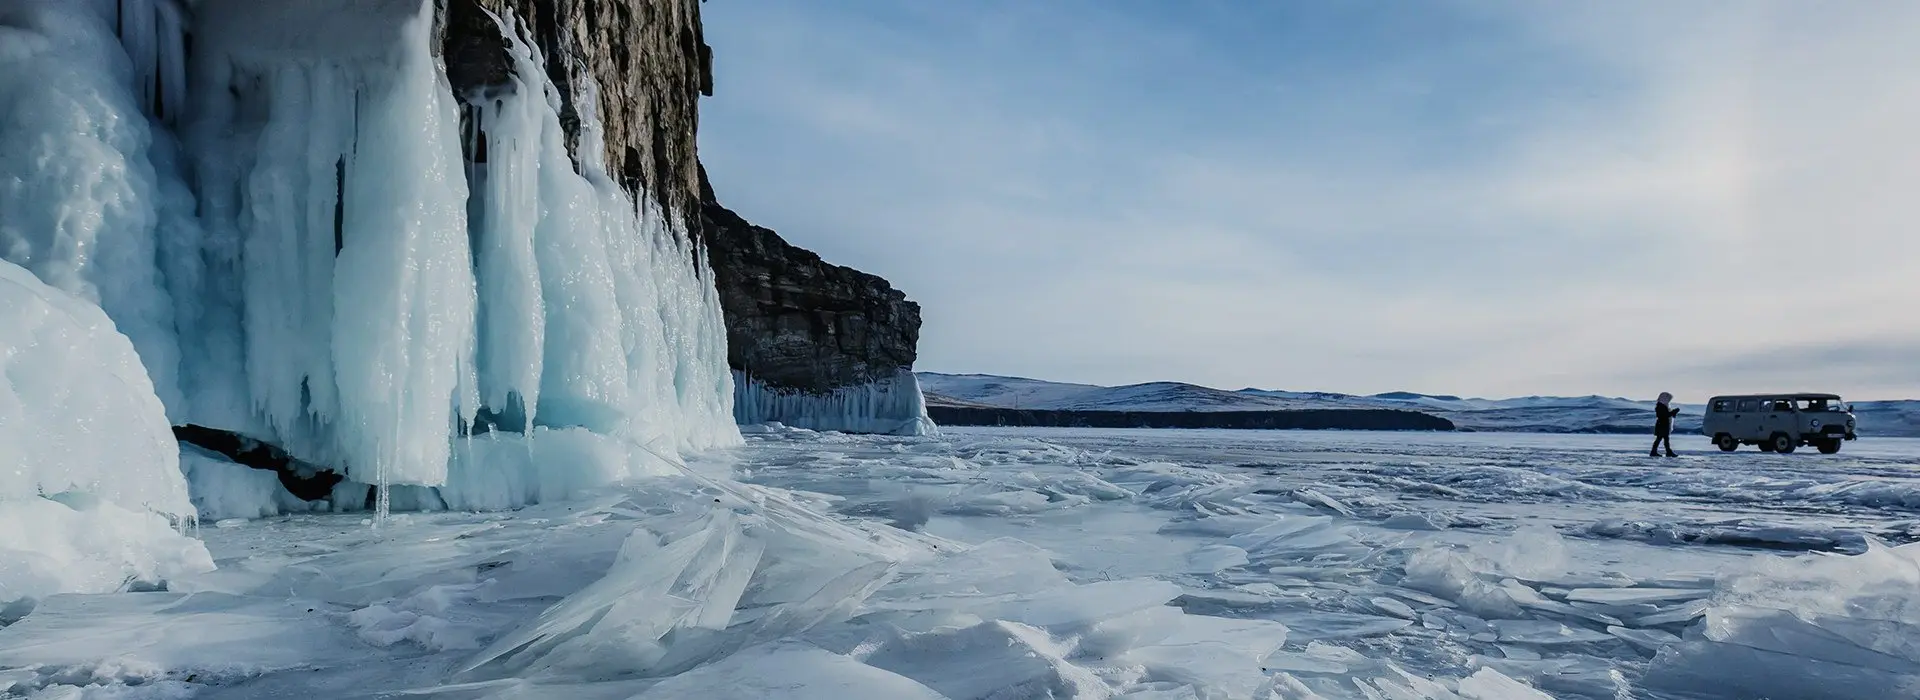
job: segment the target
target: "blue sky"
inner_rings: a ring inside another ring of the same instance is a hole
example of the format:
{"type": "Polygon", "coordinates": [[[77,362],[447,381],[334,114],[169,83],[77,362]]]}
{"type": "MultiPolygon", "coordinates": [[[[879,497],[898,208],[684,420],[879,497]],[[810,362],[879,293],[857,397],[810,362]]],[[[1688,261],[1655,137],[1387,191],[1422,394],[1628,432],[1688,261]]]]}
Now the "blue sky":
{"type": "Polygon", "coordinates": [[[1364,392],[1407,390],[1485,395],[1832,390],[1862,398],[1920,396],[1920,203],[1920,3],[1749,2],[1524,3],[1471,0],[1312,2],[1083,0],[941,2],[712,0],[702,5],[718,93],[703,103],[700,152],[724,204],[832,261],[883,275],[924,307],[920,370],[1008,374],[1103,384],[1177,379],[1216,386],[1364,392]]]}

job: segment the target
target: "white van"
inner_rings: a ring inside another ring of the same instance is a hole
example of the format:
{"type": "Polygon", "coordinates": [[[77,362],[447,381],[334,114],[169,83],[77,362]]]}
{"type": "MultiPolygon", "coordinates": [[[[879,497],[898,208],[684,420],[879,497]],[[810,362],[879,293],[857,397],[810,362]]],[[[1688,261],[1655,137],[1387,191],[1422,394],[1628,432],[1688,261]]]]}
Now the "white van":
{"type": "Polygon", "coordinates": [[[1790,453],[1802,445],[1812,445],[1825,455],[1838,452],[1843,441],[1856,439],[1855,422],[1850,407],[1843,405],[1840,396],[1829,394],[1796,393],[1717,396],[1709,401],[1703,423],[1702,433],[1711,437],[1722,451],[1733,452],[1742,444],[1757,445],[1762,451],[1790,453]]]}

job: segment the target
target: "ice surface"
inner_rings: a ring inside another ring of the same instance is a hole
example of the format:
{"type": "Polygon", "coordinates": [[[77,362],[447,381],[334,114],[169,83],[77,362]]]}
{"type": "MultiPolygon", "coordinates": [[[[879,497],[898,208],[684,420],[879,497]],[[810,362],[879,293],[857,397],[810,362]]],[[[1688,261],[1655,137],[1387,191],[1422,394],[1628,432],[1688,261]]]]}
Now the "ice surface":
{"type": "Polygon", "coordinates": [[[1574,601],[1613,604],[1657,603],[1670,603],[1707,597],[1712,594],[1710,590],[1637,587],[1623,588],[1575,589],[1567,595],[1567,600],[1574,601]]]}
{"type": "Polygon", "coordinates": [[[1212,574],[1222,570],[1246,565],[1249,561],[1247,551],[1231,545],[1209,545],[1190,553],[1187,557],[1189,573],[1212,574]]]}
{"type": "Polygon", "coordinates": [[[866,664],[912,678],[950,699],[969,700],[1002,697],[1098,697],[1106,687],[1098,677],[1066,660],[1070,648],[1050,638],[1044,630],[1017,623],[993,620],[965,628],[904,635],[861,655],[866,664]]]}
{"type": "Polygon", "coordinates": [[[33,497],[0,499],[0,604],[64,593],[104,593],[162,584],[175,577],[212,570],[214,565],[204,544],[181,534],[163,517],[152,512],[135,511],[83,494],[70,492],[50,498],[33,497]]]}
{"type": "Polygon", "coordinates": [[[1458,689],[1461,696],[1470,700],[1552,700],[1552,696],[1517,681],[1489,668],[1484,668],[1460,681],[1458,689]]]}
{"type": "Polygon", "coordinates": [[[1792,692],[1807,697],[1861,697],[1911,693],[1920,689],[1920,580],[1920,545],[1885,546],[1875,542],[1862,554],[1851,556],[1809,555],[1792,559],[1764,558],[1722,582],[1705,613],[1699,640],[1665,648],[1650,671],[1652,683],[1663,688],[1687,689],[1721,686],[1756,692],[1792,692]]]}
{"type": "Polygon", "coordinates": [[[1178,618],[1176,631],[1157,642],[1131,651],[1124,658],[1144,665],[1155,678],[1218,688],[1231,696],[1250,697],[1267,683],[1263,663],[1286,642],[1288,631],[1286,626],[1270,620],[1236,620],[1187,614],[1178,618]]]}
{"type": "MultiPolygon", "coordinates": [[[[957,700],[974,696],[938,692],[909,678],[884,670],[884,666],[866,664],[800,642],[776,642],[752,648],[714,664],[674,677],[634,696],[634,700],[676,700],[684,698],[713,698],[717,700],[771,700],[775,698],[801,700],[845,700],[858,697],[895,698],[902,700],[957,700]]],[[[1005,669],[992,669],[995,678],[1004,678],[1005,669]]]]}
{"type": "Polygon", "coordinates": [[[1560,622],[1535,620],[1493,620],[1501,642],[1528,644],[1568,644],[1594,642],[1608,639],[1609,635],[1586,629],[1572,627],[1560,622]]]}
{"type": "Polygon", "coordinates": [[[218,683],[274,671],[344,663],[358,657],[351,633],[328,620],[332,611],[300,602],[219,594],[150,592],[105,596],[62,595],[47,599],[26,619],[0,634],[0,668],[38,667],[34,686],[140,684],[162,679],[195,677],[203,682],[218,683]]]}
{"type": "MultiPolygon", "coordinates": [[[[536,504],[507,512],[404,514],[373,530],[356,515],[300,514],[202,530],[221,570],[168,576],[169,593],[112,594],[84,618],[53,596],[36,610],[0,609],[0,651],[0,684],[27,693],[197,693],[202,697],[390,695],[438,699],[747,696],[824,691],[855,699],[869,686],[903,697],[1122,697],[1201,700],[1215,698],[1474,698],[1911,697],[1913,556],[1906,548],[1876,547],[1858,556],[1766,557],[1720,545],[1565,537],[1554,566],[1525,570],[1527,547],[1547,539],[1500,526],[1517,520],[1576,532],[1579,518],[1632,506],[1660,516],[1657,505],[1484,503],[1398,481],[1367,482],[1376,461],[1448,463],[1500,448],[1502,437],[1438,438],[1384,446],[1371,436],[1195,435],[960,430],[939,438],[865,437],[787,429],[755,435],[745,450],[697,457],[685,472],[629,455],[628,443],[582,428],[484,433],[495,468],[471,493],[539,492],[527,465],[588,457],[536,504]],[[1008,515],[938,506],[916,532],[892,526],[903,483],[987,504],[997,494],[1035,494],[1052,506],[1008,515]],[[1416,533],[1380,526],[1393,512],[1435,512],[1435,505],[1476,525],[1416,533]],[[1293,497],[1310,485],[1356,513],[1335,516],[1293,497]],[[1471,591],[1507,605],[1512,617],[1478,615],[1471,591]],[[1231,547],[1247,553],[1250,566],[1214,567],[1231,547]],[[1268,471],[1243,466],[1301,459],[1320,459],[1268,471]]],[[[465,489],[457,453],[444,488],[394,490],[395,502],[465,489]]],[[[1688,513],[1745,506],[1686,501],[1688,513]]]]}
{"type": "Polygon", "coordinates": [[[775,422],[813,430],[912,436],[934,434],[938,430],[929,417],[918,380],[912,372],[903,369],[891,377],[879,379],[862,386],[840,388],[822,395],[769,387],[744,374],[736,372],[733,380],[735,388],[733,409],[736,421],[742,425],[775,422]]]}
{"type": "Polygon", "coordinates": [[[1506,540],[1495,543],[1481,543],[1471,549],[1474,553],[1489,560],[1498,572],[1533,580],[1549,579],[1565,572],[1568,562],[1564,540],[1555,528],[1539,524],[1530,524],[1516,529],[1506,540]]]}

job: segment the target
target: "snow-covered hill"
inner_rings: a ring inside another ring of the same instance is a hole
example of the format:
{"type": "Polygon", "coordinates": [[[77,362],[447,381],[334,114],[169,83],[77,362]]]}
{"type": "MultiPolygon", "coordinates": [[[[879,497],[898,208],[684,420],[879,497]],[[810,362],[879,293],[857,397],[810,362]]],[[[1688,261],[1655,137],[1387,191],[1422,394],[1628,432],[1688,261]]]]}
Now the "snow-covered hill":
{"type": "MultiPolygon", "coordinates": [[[[1111,387],[989,375],[922,372],[918,374],[925,392],[951,402],[1017,408],[1058,410],[1229,411],[1350,408],[1355,409],[1397,408],[1421,411],[1449,419],[1464,430],[1523,432],[1640,432],[1648,429],[1653,402],[1597,395],[1573,397],[1534,396],[1494,399],[1396,392],[1368,395],[1270,390],[1252,388],[1230,391],[1177,382],[1157,382],[1111,387]]],[[[1863,435],[1920,436],[1920,401],[1856,402],[1855,407],[1863,435]]],[[[1700,424],[1701,404],[1683,404],[1677,429],[1683,432],[1697,431],[1700,424]]]]}

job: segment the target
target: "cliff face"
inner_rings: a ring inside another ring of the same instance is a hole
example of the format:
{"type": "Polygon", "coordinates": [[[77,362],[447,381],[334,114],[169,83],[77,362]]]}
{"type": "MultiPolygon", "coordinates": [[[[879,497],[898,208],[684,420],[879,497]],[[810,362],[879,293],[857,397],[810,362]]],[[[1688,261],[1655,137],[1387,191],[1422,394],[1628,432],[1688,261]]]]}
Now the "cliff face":
{"type": "Polygon", "coordinates": [[[729,366],[771,390],[818,394],[892,378],[914,364],[921,309],[879,277],[828,263],[720,205],[700,169],[695,148],[699,96],[713,94],[712,55],[702,36],[698,0],[442,0],[442,50],[455,91],[464,94],[505,83],[509,69],[505,45],[487,12],[517,19],[530,28],[548,62],[550,77],[565,95],[591,82],[599,88],[597,105],[564,104],[561,117],[578,160],[579,110],[593,107],[605,116],[604,151],[610,168],[626,187],[646,190],[665,211],[677,213],[705,244],[727,322],[729,366]]]}
{"type": "Polygon", "coordinates": [[[700,181],[696,149],[699,96],[712,94],[711,51],[702,37],[698,0],[436,0],[440,5],[441,49],[454,90],[461,95],[505,83],[510,70],[506,43],[488,13],[517,20],[529,29],[547,63],[549,77],[562,94],[561,120],[577,164],[581,153],[581,110],[596,109],[604,124],[600,149],[610,172],[630,191],[650,193],[663,210],[681,216],[689,231],[697,231],[700,181]],[[597,104],[576,104],[571,95],[588,93],[588,87],[598,92],[597,104]]]}
{"type": "Polygon", "coordinates": [[[750,223],[715,201],[702,173],[702,229],[728,327],[729,365],[770,389],[816,394],[891,378],[914,363],[921,319],[919,306],[880,277],[823,261],[817,254],[788,244],[776,232],[750,223]]]}
{"type": "MultiPolygon", "coordinates": [[[[442,0],[440,47],[454,91],[468,97],[508,81],[507,47],[488,13],[515,19],[528,27],[547,63],[547,73],[564,96],[594,85],[600,98],[593,104],[563,104],[561,120],[568,131],[568,151],[600,146],[621,185],[648,194],[704,242],[728,329],[728,364],[761,391],[821,396],[862,385],[899,384],[899,375],[911,368],[920,334],[920,307],[875,275],[832,264],[721,206],[708,185],[695,150],[701,96],[712,93],[712,52],[703,39],[698,0],[442,0]],[[580,144],[581,109],[599,109],[607,126],[600,144],[580,144]]],[[[467,153],[473,159],[484,159],[487,153],[467,153]]]]}

